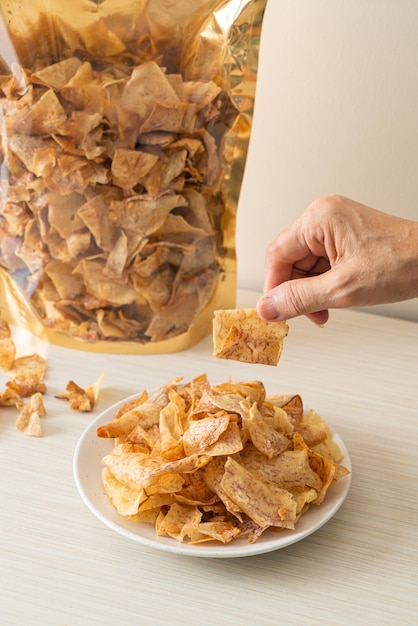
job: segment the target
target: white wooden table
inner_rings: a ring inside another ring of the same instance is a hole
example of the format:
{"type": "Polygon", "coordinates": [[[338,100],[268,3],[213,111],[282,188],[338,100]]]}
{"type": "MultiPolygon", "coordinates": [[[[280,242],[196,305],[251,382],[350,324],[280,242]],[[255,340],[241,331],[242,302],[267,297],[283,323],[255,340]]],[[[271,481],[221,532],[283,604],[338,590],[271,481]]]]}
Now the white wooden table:
{"type": "MultiPolygon", "coordinates": [[[[49,360],[43,439],[25,437],[15,429],[15,410],[0,408],[0,625],[45,626],[168,624],[226,625],[231,624],[353,624],[357,625],[418,624],[418,324],[357,312],[336,310],[323,330],[303,318],[293,321],[278,368],[214,360],[210,336],[186,352],[160,356],[99,355],[49,346],[17,329],[14,336],[22,355],[38,350],[49,360]],[[351,490],[344,504],[331,521],[303,541],[264,555],[233,559],[204,559],[165,553],[134,543],[109,529],[93,516],[80,498],[73,479],[72,466],[74,448],[85,426],[109,405],[144,388],[151,389],[181,374],[187,380],[205,371],[212,381],[262,379],[270,393],[300,392],[306,408],[313,408],[337,430],[349,449],[353,467],[351,490]],[[100,397],[93,413],[83,414],[71,411],[67,404],[52,397],[63,390],[70,378],[85,386],[94,382],[103,370],[105,376],[100,397]]],[[[254,306],[257,294],[239,293],[239,305],[254,306]]]]}

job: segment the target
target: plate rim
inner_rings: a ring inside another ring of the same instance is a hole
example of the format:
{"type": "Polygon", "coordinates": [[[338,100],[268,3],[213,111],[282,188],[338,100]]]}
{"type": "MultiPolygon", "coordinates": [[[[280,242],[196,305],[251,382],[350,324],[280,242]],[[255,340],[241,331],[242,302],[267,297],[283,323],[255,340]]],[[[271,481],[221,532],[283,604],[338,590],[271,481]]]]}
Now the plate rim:
{"type": "MultiPolygon", "coordinates": [[[[104,409],[84,428],[75,446],[73,458],[73,476],[79,495],[92,514],[108,528],[140,545],[166,552],[186,556],[209,558],[234,558],[252,556],[279,550],[302,540],[314,533],[331,520],[344,503],[351,487],[352,469],[350,454],[343,440],[333,428],[328,424],[333,438],[339,445],[344,455],[344,466],[350,470],[349,474],[338,481],[340,494],[331,502],[329,497],[317,508],[325,512],[314,525],[301,529],[277,531],[277,538],[269,540],[263,533],[264,541],[260,540],[250,543],[238,543],[233,541],[228,544],[214,543],[210,542],[194,545],[178,542],[174,539],[169,537],[160,537],[155,534],[155,538],[149,538],[143,535],[126,529],[121,523],[125,521],[121,515],[120,523],[112,521],[108,516],[95,505],[86,485],[86,478],[81,475],[80,467],[86,447],[94,441],[99,445],[109,442],[109,453],[113,446],[113,439],[99,439],[96,434],[97,427],[109,421],[108,413],[115,413],[120,406],[133,399],[139,397],[140,393],[134,393],[116,402],[104,409]]],[[[143,527],[149,529],[154,528],[150,524],[135,522],[135,528],[143,527]]],[[[103,488],[102,495],[104,501],[112,507],[103,488]]],[[[309,520],[309,510],[304,517],[304,521],[309,520]]],[[[276,531],[264,531],[273,535],[276,531]]],[[[335,489],[337,485],[333,485],[330,489],[335,489]]],[[[100,476],[99,468],[96,476],[100,476]]]]}

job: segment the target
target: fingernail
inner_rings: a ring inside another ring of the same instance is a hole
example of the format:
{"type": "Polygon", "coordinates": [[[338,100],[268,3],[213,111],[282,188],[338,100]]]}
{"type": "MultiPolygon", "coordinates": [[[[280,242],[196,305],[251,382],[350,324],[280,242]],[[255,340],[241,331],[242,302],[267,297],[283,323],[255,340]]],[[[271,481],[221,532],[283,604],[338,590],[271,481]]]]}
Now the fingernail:
{"type": "Polygon", "coordinates": [[[262,305],[262,312],[264,317],[270,319],[276,319],[279,315],[274,298],[270,296],[263,296],[261,301],[262,305]]]}

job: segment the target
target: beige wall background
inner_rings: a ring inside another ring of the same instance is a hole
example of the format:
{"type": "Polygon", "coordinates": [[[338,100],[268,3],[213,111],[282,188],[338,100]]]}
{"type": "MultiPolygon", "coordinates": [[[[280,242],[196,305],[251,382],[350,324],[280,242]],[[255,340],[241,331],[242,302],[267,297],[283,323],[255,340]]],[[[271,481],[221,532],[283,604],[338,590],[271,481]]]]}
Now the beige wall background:
{"type": "MultiPolygon", "coordinates": [[[[252,136],[239,206],[237,232],[238,286],[245,289],[262,290],[265,249],[271,239],[301,213],[306,206],[317,197],[333,193],[340,193],[381,210],[408,218],[418,219],[418,0],[270,0],[265,13],[260,54],[256,104],[252,136]]],[[[366,309],[376,313],[418,321],[418,299],[366,309]]]]}

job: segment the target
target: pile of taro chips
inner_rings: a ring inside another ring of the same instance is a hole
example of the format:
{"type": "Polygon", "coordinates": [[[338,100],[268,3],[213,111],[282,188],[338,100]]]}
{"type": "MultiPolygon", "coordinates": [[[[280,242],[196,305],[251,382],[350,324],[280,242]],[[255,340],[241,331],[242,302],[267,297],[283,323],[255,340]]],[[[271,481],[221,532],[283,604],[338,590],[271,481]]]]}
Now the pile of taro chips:
{"type": "Polygon", "coordinates": [[[102,352],[163,353],[186,349],[211,332],[213,310],[234,307],[236,294],[236,262],[235,237],[237,209],[252,125],[261,27],[267,0],[54,0],[0,0],[0,317],[28,329],[52,343],[102,352]]]}

